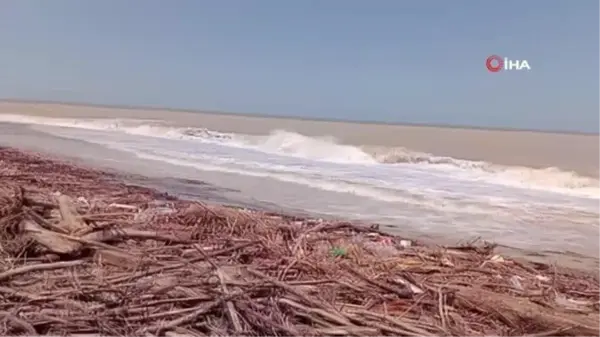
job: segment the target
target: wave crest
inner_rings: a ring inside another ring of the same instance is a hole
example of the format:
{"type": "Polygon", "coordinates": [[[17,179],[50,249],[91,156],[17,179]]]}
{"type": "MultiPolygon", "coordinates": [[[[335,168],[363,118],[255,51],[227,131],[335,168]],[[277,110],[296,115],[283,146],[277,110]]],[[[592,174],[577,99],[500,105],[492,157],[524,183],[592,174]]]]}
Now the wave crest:
{"type": "Polygon", "coordinates": [[[260,150],[310,159],[342,163],[376,163],[376,161],[372,156],[361,149],[350,145],[345,145],[338,143],[336,139],[330,136],[316,137],[310,137],[298,133],[282,130],[274,130],[268,136],[248,137],[243,137],[239,139],[244,143],[253,146],[260,150]]]}
{"type": "Polygon", "coordinates": [[[587,195],[598,195],[600,186],[598,179],[583,176],[571,171],[564,171],[554,167],[544,168],[540,169],[518,166],[508,166],[495,164],[482,161],[474,161],[458,159],[450,157],[438,156],[426,153],[413,151],[400,147],[396,148],[374,147],[362,147],[379,162],[387,164],[398,164],[402,163],[430,165],[441,165],[468,171],[480,177],[484,175],[494,175],[497,180],[513,185],[526,185],[530,187],[537,185],[568,189],[585,189],[587,195]]]}
{"type": "Polygon", "coordinates": [[[414,151],[401,147],[396,147],[392,148],[386,147],[375,147],[363,146],[362,148],[368,153],[372,155],[378,162],[388,164],[406,163],[421,164],[442,164],[456,166],[461,168],[470,169],[477,168],[481,169],[485,168],[488,164],[480,161],[472,161],[456,159],[451,157],[437,156],[422,152],[414,151]]]}
{"type": "Polygon", "coordinates": [[[121,119],[75,119],[39,117],[12,114],[0,114],[0,122],[46,125],[118,132],[143,136],[176,139],[183,139],[214,143],[241,148],[250,148],[259,151],[315,160],[352,164],[418,165],[426,168],[448,170],[447,174],[463,177],[472,180],[484,180],[505,185],[572,193],[588,197],[600,198],[599,179],[580,176],[574,172],[564,171],[557,168],[538,169],[514,166],[504,166],[481,161],[473,161],[441,156],[437,156],[400,147],[385,147],[365,146],[359,147],[342,144],[332,137],[312,137],[285,130],[274,130],[269,135],[253,136],[218,132],[204,128],[186,127],[174,127],[161,120],[121,119]]]}

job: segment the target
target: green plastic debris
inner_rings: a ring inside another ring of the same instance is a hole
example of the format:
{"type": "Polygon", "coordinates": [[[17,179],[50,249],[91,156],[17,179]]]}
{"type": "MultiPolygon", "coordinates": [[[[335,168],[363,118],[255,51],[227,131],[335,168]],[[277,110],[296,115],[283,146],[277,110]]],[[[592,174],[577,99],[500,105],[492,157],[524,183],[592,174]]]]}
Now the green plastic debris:
{"type": "Polygon", "coordinates": [[[347,253],[347,251],[345,248],[339,247],[332,247],[330,252],[333,257],[346,257],[347,253]]]}

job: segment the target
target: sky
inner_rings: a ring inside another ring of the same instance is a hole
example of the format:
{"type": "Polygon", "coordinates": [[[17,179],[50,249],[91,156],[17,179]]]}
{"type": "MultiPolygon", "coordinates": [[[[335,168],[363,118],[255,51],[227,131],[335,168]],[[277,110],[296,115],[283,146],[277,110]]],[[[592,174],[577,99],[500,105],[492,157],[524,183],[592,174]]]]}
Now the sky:
{"type": "Polygon", "coordinates": [[[316,118],[409,123],[447,124],[489,127],[599,132],[599,0],[516,0],[494,1],[468,0],[212,0],[87,0],[0,0],[0,98],[48,100],[102,104],[151,106],[316,118]],[[489,73],[484,62],[492,53],[514,60],[527,60],[532,70],[489,73]]]}

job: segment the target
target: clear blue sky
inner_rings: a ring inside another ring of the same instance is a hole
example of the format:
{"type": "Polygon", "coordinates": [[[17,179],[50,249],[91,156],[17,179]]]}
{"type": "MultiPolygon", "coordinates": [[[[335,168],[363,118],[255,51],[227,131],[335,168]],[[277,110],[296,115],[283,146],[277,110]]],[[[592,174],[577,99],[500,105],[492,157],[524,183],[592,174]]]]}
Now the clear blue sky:
{"type": "Polygon", "coordinates": [[[323,118],[567,130],[599,132],[599,2],[595,0],[517,0],[498,1],[466,0],[445,1],[441,0],[190,0],[1,0],[0,5],[0,97],[72,101],[106,104],[144,105],[323,118]],[[530,61],[531,72],[488,73],[483,63],[490,53],[530,61]]]}

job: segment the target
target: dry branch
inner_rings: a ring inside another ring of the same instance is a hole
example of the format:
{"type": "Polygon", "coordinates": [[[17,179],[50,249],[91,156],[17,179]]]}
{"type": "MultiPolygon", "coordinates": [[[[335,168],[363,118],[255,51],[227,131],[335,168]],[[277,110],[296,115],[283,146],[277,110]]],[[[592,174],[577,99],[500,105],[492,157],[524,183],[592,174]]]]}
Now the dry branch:
{"type": "Polygon", "coordinates": [[[0,249],[2,256],[0,267],[0,335],[132,336],[205,336],[214,335],[257,336],[354,336],[521,335],[536,336],[559,335],[598,335],[599,303],[599,280],[594,275],[543,264],[528,263],[494,255],[492,245],[468,245],[439,249],[383,233],[372,227],[363,227],[345,222],[318,221],[179,200],[154,190],[125,184],[120,177],[0,147],[0,249]]]}
{"type": "Polygon", "coordinates": [[[77,210],[70,199],[67,195],[60,195],[58,198],[59,211],[62,218],[62,220],[59,225],[69,233],[73,233],[85,230],[87,226],[78,216],[77,210]]]}

